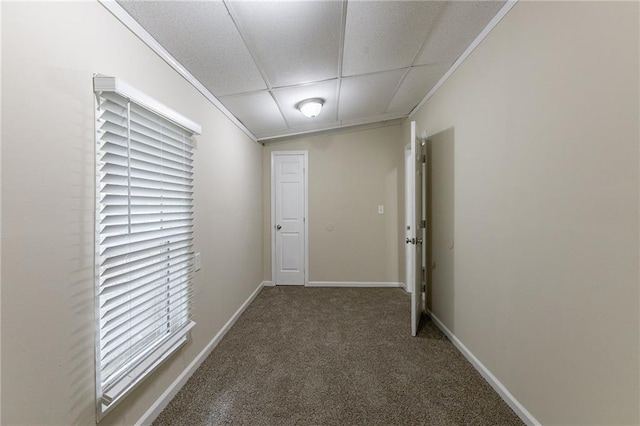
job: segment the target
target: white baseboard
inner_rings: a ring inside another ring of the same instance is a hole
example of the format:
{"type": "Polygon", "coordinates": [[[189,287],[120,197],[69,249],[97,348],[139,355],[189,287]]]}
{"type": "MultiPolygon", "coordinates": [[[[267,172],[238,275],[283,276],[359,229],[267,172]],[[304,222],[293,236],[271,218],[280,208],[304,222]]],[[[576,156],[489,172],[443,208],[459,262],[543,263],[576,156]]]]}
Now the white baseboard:
{"type": "Polygon", "coordinates": [[[275,286],[275,284],[271,281],[262,281],[262,286],[275,286]]]}
{"type": "Polygon", "coordinates": [[[409,290],[404,282],[400,282],[398,283],[398,287],[399,287],[403,289],[407,292],[409,292],[409,290]]]}
{"type": "Polygon", "coordinates": [[[501,397],[520,418],[526,424],[530,426],[540,426],[541,424],[507,389],[475,355],[430,311],[427,311],[427,313],[436,325],[451,341],[456,347],[501,397]]]}
{"type": "Polygon", "coordinates": [[[341,282],[313,281],[309,281],[307,287],[403,287],[402,283],[396,282],[341,282]]]}
{"type": "Polygon", "coordinates": [[[153,422],[169,403],[187,381],[222,339],[235,323],[240,316],[257,296],[264,285],[263,281],[244,302],[206,346],[186,368],[144,414],[135,424],[136,426],[149,425],[153,422]]]}

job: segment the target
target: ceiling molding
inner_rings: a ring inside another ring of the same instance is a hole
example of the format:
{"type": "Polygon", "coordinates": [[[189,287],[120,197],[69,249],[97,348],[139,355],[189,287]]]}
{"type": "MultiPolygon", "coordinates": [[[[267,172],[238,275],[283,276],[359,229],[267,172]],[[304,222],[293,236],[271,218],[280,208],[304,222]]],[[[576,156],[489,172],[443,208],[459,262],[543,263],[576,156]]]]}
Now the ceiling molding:
{"type": "Polygon", "coordinates": [[[437,91],[448,79],[455,71],[498,24],[518,1],[519,0],[507,0],[505,4],[491,20],[482,31],[442,77],[422,100],[410,113],[407,117],[412,118],[422,107],[437,91]]]}
{"type": "Polygon", "coordinates": [[[135,35],[148,46],[195,88],[234,124],[253,141],[258,143],[258,139],[197,79],[183,66],[165,49],[126,11],[114,0],[97,0],[101,4],[135,35]]]}

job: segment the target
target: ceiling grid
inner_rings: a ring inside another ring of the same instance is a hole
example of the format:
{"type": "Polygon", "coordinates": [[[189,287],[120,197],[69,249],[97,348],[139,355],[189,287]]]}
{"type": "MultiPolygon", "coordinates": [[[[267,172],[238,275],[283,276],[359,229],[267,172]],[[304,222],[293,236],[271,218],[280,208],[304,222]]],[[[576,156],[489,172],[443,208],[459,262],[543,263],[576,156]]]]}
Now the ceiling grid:
{"type": "Polygon", "coordinates": [[[348,1],[344,0],[264,1],[215,0],[205,2],[116,0],[131,16],[242,123],[260,140],[271,140],[298,134],[333,130],[341,127],[383,125],[406,118],[442,78],[505,4],[505,0],[453,1],[348,1]],[[309,98],[321,98],[324,102],[323,110],[316,118],[306,118],[295,108],[300,102],[309,98]]]}

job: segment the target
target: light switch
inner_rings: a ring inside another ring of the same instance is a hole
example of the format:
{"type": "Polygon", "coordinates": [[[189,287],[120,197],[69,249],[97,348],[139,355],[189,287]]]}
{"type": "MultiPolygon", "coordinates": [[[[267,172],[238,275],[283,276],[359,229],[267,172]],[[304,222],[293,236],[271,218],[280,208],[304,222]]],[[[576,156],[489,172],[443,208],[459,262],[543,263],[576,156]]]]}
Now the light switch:
{"type": "Polygon", "coordinates": [[[194,265],[195,271],[199,271],[201,268],[201,253],[196,253],[194,257],[194,265]]]}
{"type": "Polygon", "coordinates": [[[384,214],[384,205],[378,205],[378,214],[384,214]]]}

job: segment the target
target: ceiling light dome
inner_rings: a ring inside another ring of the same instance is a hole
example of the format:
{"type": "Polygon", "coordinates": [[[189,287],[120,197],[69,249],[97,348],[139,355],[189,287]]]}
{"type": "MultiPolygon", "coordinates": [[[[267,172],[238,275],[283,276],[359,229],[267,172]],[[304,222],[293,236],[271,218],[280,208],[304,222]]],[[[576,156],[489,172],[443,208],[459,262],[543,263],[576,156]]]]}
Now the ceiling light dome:
{"type": "Polygon", "coordinates": [[[297,107],[303,115],[309,118],[313,118],[319,115],[323,106],[324,102],[321,98],[313,98],[312,99],[308,99],[301,102],[297,105],[297,107]]]}

